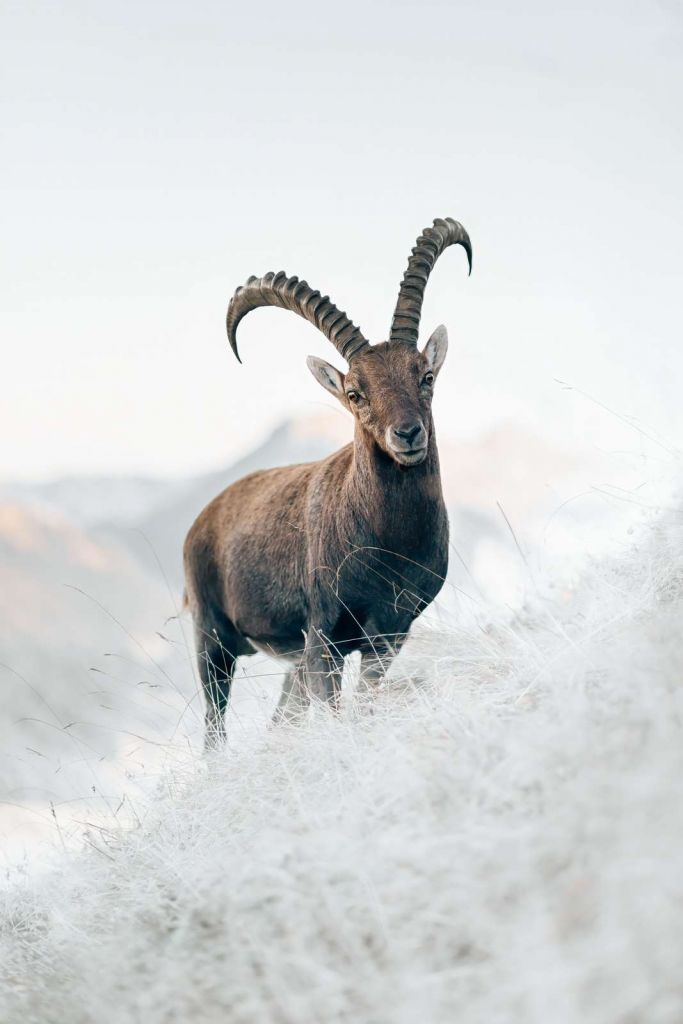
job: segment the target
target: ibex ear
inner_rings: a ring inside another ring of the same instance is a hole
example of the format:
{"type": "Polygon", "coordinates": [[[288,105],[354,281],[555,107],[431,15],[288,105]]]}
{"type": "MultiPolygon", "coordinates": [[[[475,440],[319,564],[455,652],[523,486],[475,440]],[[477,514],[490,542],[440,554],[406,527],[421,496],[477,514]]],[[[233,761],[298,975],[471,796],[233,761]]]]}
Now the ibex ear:
{"type": "Polygon", "coordinates": [[[447,353],[448,345],[448,337],[446,327],[440,324],[434,331],[430,337],[423,351],[423,355],[427,361],[429,368],[436,377],[444,361],[447,353]]]}
{"type": "Polygon", "coordinates": [[[327,390],[340,400],[344,400],[344,377],[342,373],[333,366],[322,359],[312,356],[308,356],[306,361],[309,369],[317,381],[327,390]]]}

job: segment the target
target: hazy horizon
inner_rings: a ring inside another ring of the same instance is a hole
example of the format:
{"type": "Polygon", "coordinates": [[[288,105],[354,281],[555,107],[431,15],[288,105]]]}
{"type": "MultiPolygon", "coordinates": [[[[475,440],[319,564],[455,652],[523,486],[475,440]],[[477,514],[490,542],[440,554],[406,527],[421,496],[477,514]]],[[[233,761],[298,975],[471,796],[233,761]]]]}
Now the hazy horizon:
{"type": "Polygon", "coordinates": [[[3,133],[10,157],[1,171],[6,199],[0,316],[6,384],[0,423],[5,438],[0,478],[28,480],[78,474],[181,476],[223,465],[257,442],[282,418],[334,404],[305,370],[309,351],[343,364],[315,329],[283,310],[256,311],[240,328],[241,368],[228,349],[223,322],[228,298],[249,274],[284,268],[326,292],[376,341],[385,337],[404,264],[417,234],[437,216],[453,215],[467,226],[474,244],[474,271],[468,280],[462,251],[447,252],[432,275],[424,305],[423,340],[438,322],[447,324],[452,347],[437,390],[436,417],[439,435],[463,437],[511,419],[559,445],[617,448],[642,442],[616,416],[631,417],[670,446],[682,445],[680,299],[683,145],[680,127],[683,18],[673,2],[548,7],[528,0],[513,8],[458,3],[346,5],[331,24],[312,4],[260,6],[258,16],[215,2],[135,5],[127,0],[111,9],[82,3],[11,5],[2,13],[3,133]]]}

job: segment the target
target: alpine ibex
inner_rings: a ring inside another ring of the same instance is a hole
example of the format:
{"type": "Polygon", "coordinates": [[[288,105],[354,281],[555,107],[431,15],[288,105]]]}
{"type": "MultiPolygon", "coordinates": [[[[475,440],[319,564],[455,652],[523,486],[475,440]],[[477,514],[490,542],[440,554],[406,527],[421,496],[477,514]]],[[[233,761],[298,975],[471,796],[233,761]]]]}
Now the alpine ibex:
{"type": "Polygon", "coordinates": [[[245,314],[258,307],[275,306],[290,310],[310,321],[328,338],[348,365],[346,374],[317,357],[308,356],[307,365],[318,382],[352,413],[355,423],[354,442],[321,461],[255,472],[229,486],[204,509],[190,530],[184,546],[186,593],[194,622],[199,669],[207,704],[207,740],[212,743],[224,736],[224,720],[236,659],[260,649],[290,662],[278,710],[283,717],[305,706],[311,695],[336,705],[340,691],[344,656],[360,650],[365,685],[377,683],[403,643],[413,621],[431,603],[442,587],[448,565],[448,526],[431,411],[433,387],[447,352],[447,329],[438,326],[420,352],[417,346],[424,289],[437,259],[448,245],[463,245],[471,273],[472,253],[468,234],[456,220],[438,219],[418,237],[402,281],[388,341],[371,345],[348,317],[308,284],[282,272],[249,279],[230,300],[226,321],[229,343],[239,361],[235,330],[245,314]]]}

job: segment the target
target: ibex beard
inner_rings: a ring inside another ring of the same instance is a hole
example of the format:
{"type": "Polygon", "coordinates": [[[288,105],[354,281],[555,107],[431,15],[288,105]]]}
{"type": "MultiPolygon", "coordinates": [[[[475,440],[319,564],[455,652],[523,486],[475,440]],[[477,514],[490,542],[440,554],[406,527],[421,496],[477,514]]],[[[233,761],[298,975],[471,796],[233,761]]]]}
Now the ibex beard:
{"type": "Polygon", "coordinates": [[[376,687],[404,642],[412,624],[442,589],[448,566],[448,529],[431,408],[434,385],[447,353],[447,329],[438,326],[421,351],[417,344],[423,293],[433,265],[446,247],[457,243],[465,247],[471,271],[472,253],[469,237],[458,221],[438,219],[418,237],[402,281],[388,341],[371,345],[356,326],[328,298],[284,272],[251,279],[234,293],[227,314],[228,338],[237,358],[236,328],[244,314],[260,306],[273,305],[292,310],[317,325],[349,365],[346,374],[315,356],[306,361],[316,380],[354,415],[354,441],[322,461],[256,472],[229,486],[202,511],[186,537],[184,556],[187,601],[193,617],[199,671],[206,701],[206,745],[217,745],[225,736],[224,717],[237,658],[261,649],[289,663],[276,718],[298,717],[313,697],[337,707],[345,656],[360,650],[363,686],[376,687]]]}

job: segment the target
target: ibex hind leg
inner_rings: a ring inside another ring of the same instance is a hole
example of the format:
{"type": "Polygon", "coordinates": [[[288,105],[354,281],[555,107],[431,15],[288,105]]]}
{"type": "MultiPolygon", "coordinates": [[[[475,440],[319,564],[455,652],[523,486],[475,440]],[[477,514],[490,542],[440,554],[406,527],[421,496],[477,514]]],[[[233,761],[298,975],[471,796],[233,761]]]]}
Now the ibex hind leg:
{"type": "Polygon", "coordinates": [[[225,712],[229,701],[236,660],[239,655],[250,652],[251,648],[227,617],[221,613],[199,615],[195,621],[195,639],[198,669],[202,684],[206,707],[205,720],[204,750],[209,751],[220,747],[225,739],[225,712]]]}

